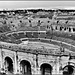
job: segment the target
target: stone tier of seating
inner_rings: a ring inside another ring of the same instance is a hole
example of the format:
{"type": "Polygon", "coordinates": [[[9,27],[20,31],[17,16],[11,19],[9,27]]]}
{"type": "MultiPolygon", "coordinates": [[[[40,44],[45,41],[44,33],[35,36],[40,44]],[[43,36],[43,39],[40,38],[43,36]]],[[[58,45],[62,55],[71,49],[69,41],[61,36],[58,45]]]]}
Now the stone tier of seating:
{"type": "Polygon", "coordinates": [[[46,43],[52,43],[50,44],[60,45],[58,46],[62,45],[63,48],[66,48],[71,50],[74,51],[75,47],[75,41],[74,40],[75,34],[64,33],[52,31],[47,31],[49,32],[45,31],[18,31],[20,32],[15,32],[11,33],[7,34],[9,33],[0,35],[0,41],[2,41],[10,43],[19,44],[23,42],[21,41],[27,41],[25,40],[34,41],[38,41],[46,43]]]}

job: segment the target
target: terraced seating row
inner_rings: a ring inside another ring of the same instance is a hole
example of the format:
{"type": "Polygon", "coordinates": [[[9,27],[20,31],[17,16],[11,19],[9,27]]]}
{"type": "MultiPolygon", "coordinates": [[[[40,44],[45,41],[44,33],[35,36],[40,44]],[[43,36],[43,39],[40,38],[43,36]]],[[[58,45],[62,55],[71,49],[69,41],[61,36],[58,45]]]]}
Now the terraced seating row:
{"type": "MultiPolygon", "coordinates": [[[[46,33],[44,32],[27,32],[23,33],[25,32],[21,32],[19,33],[13,33],[12,36],[13,36],[17,39],[26,38],[39,38],[37,37],[42,38],[46,38],[46,33]]],[[[9,38],[11,34],[8,34],[10,35],[7,35],[9,38]]],[[[11,36],[11,38],[12,38],[12,37],[11,36]]]]}
{"type": "MultiPolygon", "coordinates": [[[[52,43],[56,44],[61,45],[59,44],[55,42],[55,43],[52,41],[51,40],[51,39],[59,41],[65,42],[69,44],[75,45],[75,41],[72,39],[71,39],[67,36],[69,38],[65,38],[65,35],[64,37],[62,33],[61,35],[59,31],[59,33],[57,32],[52,31],[54,32],[50,31],[51,32],[37,32],[39,31],[35,32],[37,31],[33,32],[32,31],[30,32],[19,32],[15,33],[15,32],[6,36],[2,36],[0,37],[0,41],[5,41],[14,43],[18,43],[16,42],[21,43],[21,40],[19,39],[25,38],[27,38],[31,41],[39,41],[48,43],[52,42],[52,43]],[[19,40],[20,42],[17,41],[19,40]],[[60,36],[58,35],[60,34],[60,36]],[[31,38],[32,38],[32,39],[31,40],[31,38]],[[42,39],[43,38],[45,39],[42,39]],[[50,40],[47,40],[48,39],[50,40]]],[[[72,34],[68,34],[66,35],[70,35],[72,34]]],[[[73,36],[75,35],[74,33],[73,36]]],[[[71,36],[71,38],[72,38],[72,37],[71,36]]]]}
{"type": "Polygon", "coordinates": [[[67,33],[56,31],[58,32],[55,31],[51,32],[50,30],[50,34],[51,34],[58,37],[68,38],[74,40],[75,40],[75,34],[73,33],[67,33]]]}
{"type": "Polygon", "coordinates": [[[65,42],[69,44],[75,45],[75,41],[74,40],[65,38],[53,36],[52,40],[53,39],[59,41],[65,42]]]}
{"type": "MultiPolygon", "coordinates": [[[[34,27],[26,26],[25,27],[21,27],[15,31],[22,31],[20,30],[29,31],[38,31],[38,26],[32,26],[34,27]]],[[[11,28],[6,25],[5,25],[1,27],[0,28],[0,33],[2,33],[12,31],[11,28]]],[[[47,30],[46,29],[46,26],[40,26],[40,30],[43,31],[47,30]]]]}
{"type": "MultiPolygon", "coordinates": [[[[45,32],[39,32],[37,31],[37,32],[25,32],[25,33],[24,32],[20,32],[20,33],[13,33],[12,36],[14,36],[14,39],[16,38],[16,39],[21,39],[21,38],[46,38],[46,39],[52,39],[52,38],[57,40],[61,40],[65,42],[67,41],[67,42],[70,41],[70,42],[75,39],[74,37],[75,37],[75,34],[61,33],[60,32],[52,32],[51,30],[50,32],[46,32],[46,33],[45,32]],[[69,39],[68,41],[66,39],[69,39]],[[57,39],[56,37],[58,37],[57,39]],[[61,39],[64,39],[64,40],[61,39]],[[72,36],[74,36],[72,37],[72,36]],[[54,37],[55,37],[55,38],[54,37]],[[71,40],[71,41],[70,40],[71,40]]],[[[11,37],[12,39],[13,37],[11,37]]],[[[8,36],[9,37],[9,36],[8,36]]]]}
{"type": "MultiPolygon", "coordinates": [[[[19,31],[23,30],[26,31],[38,31],[39,30],[38,26],[33,26],[34,27],[26,26],[24,27],[22,27],[17,30],[19,31]]],[[[40,31],[45,31],[46,30],[46,26],[39,26],[40,27],[40,31]]]]}
{"type": "Polygon", "coordinates": [[[17,33],[15,33],[11,35],[13,36],[17,39],[21,39],[19,38],[17,33]]]}
{"type": "Polygon", "coordinates": [[[10,39],[17,39],[15,37],[10,34],[11,35],[6,36],[10,39]]]}
{"type": "Polygon", "coordinates": [[[26,32],[26,36],[29,38],[32,38],[33,36],[32,32],[26,32]]]}
{"type": "MultiPolygon", "coordinates": [[[[54,37],[51,38],[58,41],[54,41],[50,39],[44,38],[31,38],[33,39],[29,38],[28,39],[29,41],[38,41],[46,43],[48,43],[60,46],[60,43],[62,46],[64,48],[66,48],[71,50],[74,51],[75,47],[72,46],[72,47],[69,45],[64,43],[61,44],[61,42],[61,41],[64,42],[63,41],[67,43],[69,43],[67,39],[65,41],[64,38],[62,38],[54,36],[54,37]],[[60,41],[60,42],[56,42],[59,41],[60,41]]],[[[21,44],[19,43],[23,42],[19,39],[15,40],[17,39],[14,39],[10,34],[9,37],[5,37],[5,35],[0,36],[4,39],[1,39],[0,37],[0,40],[11,43],[21,44]],[[9,38],[10,36],[11,38],[12,39],[9,38]],[[6,39],[6,40],[5,41],[5,39],[6,39]]],[[[24,35],[24,33],[20,34],[22,33],[18,34],[20,33],[15,33],[13,34],[17,34],[21,36],[22,35],[24,35]]],[[[26,39],[25,39],[22,41],[27,40],[27,39],[26,39]]],[[[72,41],[69,42],[72,43],[74,41],[70,42],[72,41]]],[[[75,46],[75,41],[74,44],[75,46]]],[[[29,34],[30,34],[30,33],[29,32],[29,34]]],[[[18,36],[17,35],[17,37],[18,37],[18,36]]]]}
{"type": "Polygon", "coordinates": [[[18,33],[18,37],[19,39],[21,38],[25,38],[27,37],[23,34],[25,33],[18,33]]]}
{"type": "Polygon", "coordinates": [[[39,33],[38,37],[41,38],[46,38],[46,33],[42,32],[43,33],[39,33]]]}
{"type": "Polygon", "coordinates": [[[34,37],[34,38],[38,38],[38,33],[36,32],[33,33],[34,37]]]}

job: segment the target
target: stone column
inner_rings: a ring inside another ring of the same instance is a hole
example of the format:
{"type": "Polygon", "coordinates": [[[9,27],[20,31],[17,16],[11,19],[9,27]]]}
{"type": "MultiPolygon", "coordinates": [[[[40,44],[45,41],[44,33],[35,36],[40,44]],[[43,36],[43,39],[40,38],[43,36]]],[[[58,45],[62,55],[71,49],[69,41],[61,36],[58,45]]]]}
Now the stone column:
{"type": "Polygon", "coordinates": [[[62,74],[61,70],[60,72],[61,61],[61,57],[58,57],[57,60],[57,74],[62,74]]]}
{"type": "Polygon", "coordinates": [[[38,74],[38,54],[36,54],[36,58],[35,59],[36,63],[35,66],[36,64],[35,69],[35,74],[38,74]]]}
{"type": "Polygon", "coordinates": [[[32,75],[36,75],[37,74],[36,71],[36,55],[33,54],[33,58],[32,56],[33,60],[33,62],[35,63],[31,64],[31,71],[32,75]]]}
{"type": "Polygon", "coordinates": [[[40,68],[38,62],[38,54],[36,54],[36,71],[37,75],[41,75],[40,68]]]}
{"type": "Polygon", "coordinates": [[[52,75],[54,74],[55,75],[57,74],[57,57],[56,57],[53,63],[54,65],[53,66],[52,75]]]}
{"type": "Polygon", "coordinates": [[[0,47],[0,70],[1,72],[2,64],[2,49],[0,47]]]}
{"type": "Polygon", "coordinates": [[[39,70],[38,59],[38,54],[36,54],[36,57],[35,60],[36,58],[35,62],[36,60],[35,72],[36,75],[39,74],[39,70]]]}
{"type": "Polygon", "coordinates": [[[56,64],[54,64],[52,72],[52,75],[56,75],[56,64]]]}
{"type": "Polygon", "coordinates": [[[71,26],[71,31],[73,34],[73,28],[71,26]]]}
{"type": "Polygon", "coordinates": [[[3,67],[3,54],[2,47],[0,51],[1,51],[0,57],[1,57],[0,63],[1,61],[1,66],[0,67],[2,71],[3,67]]]}
{"type": "Polygon", "coordinates": [[[54,62],[53,71],[52,69],[52,74],[56,74],[54,75],[58,74],[59,75],[59,57],[56,57],[54,62]]]}
{"type": "Polygon", "coordinates": [[[59,57],[57,57],[56,67],[56,71],[58,72],[55,73],[59,74],[59,66],[60,68],[59,63],[59,57]]]}
{"type": "Polygon", "coordinates": [[[15,52],[15,63],[14,67],[15,67],[14,73],[17,74],[18,65],[17,60],[17,52],[15,52]]]}

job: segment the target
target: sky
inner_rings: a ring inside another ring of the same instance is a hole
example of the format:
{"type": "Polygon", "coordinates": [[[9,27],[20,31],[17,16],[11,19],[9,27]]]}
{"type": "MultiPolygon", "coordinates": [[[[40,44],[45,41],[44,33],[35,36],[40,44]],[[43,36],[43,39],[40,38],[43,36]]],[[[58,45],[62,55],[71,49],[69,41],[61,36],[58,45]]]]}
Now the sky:
{"type": "Polygon", "coordinates": [[[53,9],[58,8],[75,8],[75,1],[0,1],[0,9],[14,9],[27,8],[47,8],[45,9],[51,8],[55,8],[53,9]]]}

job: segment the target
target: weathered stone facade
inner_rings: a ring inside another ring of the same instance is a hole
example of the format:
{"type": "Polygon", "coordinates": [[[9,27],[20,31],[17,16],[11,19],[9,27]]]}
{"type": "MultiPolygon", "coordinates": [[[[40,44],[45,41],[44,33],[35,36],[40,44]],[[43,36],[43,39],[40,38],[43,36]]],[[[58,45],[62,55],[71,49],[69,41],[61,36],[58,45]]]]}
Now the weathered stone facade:
{"type": "MultiPolygon", "coordinates": [[[[21,61],[23,61],[24,60],[30,63],[31,67],[31,74],[33,75],[40,74],[41,75],[42,71],[41,70],[41,66],[45,64],[49,64],[52,68],[52,69],[51,73],[54,74],[63,74],[63,68],[68,65],[70,65],[75,66],[75,59],[73,59],[69,60],[69,56],[64,55],[62,56],[58,55],[54,55],[48,54],[49,55],[45,54],[41,54],[35,53],[37,54],[33,53],[27,53],[24,51],[20,51],[22,50],[18,51],[14,50],[6,49],[2,47],[0,50],[0,70],[1,72],[2,68],[5,70],[6,70],[5,65],[6,67],[5,62],[5,58],[8,57],[12,60],[13,64],[13,73],[16,74],[18,73],[21,74],[21,63],[20,65],[21,61]]],[[[57,53],[58,53],[60,47],[55,45],[47,44],[45,45],[49,47],[46,48],[56,49],[57,53]],[[57,49],[58,47],[58,51],[57,49]]],[[[69,50],[65,49],[65,53],[67,51],[69,53],[74,53],[69,50]]]]}

